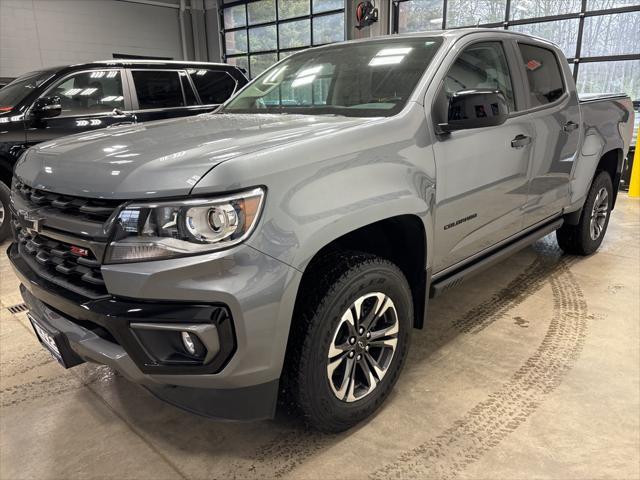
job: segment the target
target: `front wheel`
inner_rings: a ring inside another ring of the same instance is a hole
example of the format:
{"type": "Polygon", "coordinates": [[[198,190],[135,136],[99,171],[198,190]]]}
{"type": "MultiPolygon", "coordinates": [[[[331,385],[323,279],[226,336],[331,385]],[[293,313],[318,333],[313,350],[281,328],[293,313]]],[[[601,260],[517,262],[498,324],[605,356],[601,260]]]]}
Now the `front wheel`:
{"type": "Polygon", "coordinates": [[[338,432],[348,429],[372,414],[386,399],[397,379],[406,358],[413,315],[411,291],[406,279],[398,267],[386,260],[368,254],[338,254],[312,273],[313,285],[306,285],[299,302],[299,314],[294,317],[285,374],[285,387],[296,407],[311,427],[326,432],[338,432]]]}
{"type": "Polygon", "coordinates": [[[10,190],[5,184],[0,182],[0,242],[4,241],[5,239],[9,237],[10,231],[10,212],[9,208],[10,194],[10,190]]]}
{"type": "Polygon", "coordinates": [[[581,255],[590,255],[598,249],[604,238],[609,222],[613,197],[613,190],[611,178],[607,172],[601,171],[593,180],[577,225],[564,225],[556,231],[556,237],[559,245],[565,253],[581,255]]]}

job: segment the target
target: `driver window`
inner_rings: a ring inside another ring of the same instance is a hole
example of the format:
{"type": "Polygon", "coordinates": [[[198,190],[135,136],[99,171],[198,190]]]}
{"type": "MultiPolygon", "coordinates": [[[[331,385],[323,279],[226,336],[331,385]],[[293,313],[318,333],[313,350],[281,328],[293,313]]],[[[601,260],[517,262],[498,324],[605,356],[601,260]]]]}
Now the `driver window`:
{"type": "Polygon", "coordinates": [[[468,47],[460,54],[445,77],[441,91],[438,98],[440,112],[446,112],[449,100],[455,93],[465,90],[478,89],[487,89],[500,90],[505,97],[511,111],[515,111],[514,93],[506,57],[501,42],[484,42],[474,44],[468,47]]]}
{"type": "Polygon", "coordinates": [[[66,78],[46,91],[43,96],[52,96],[56,95],[60,97],[62,106],[62,116],[84,115],[111,112],[116,108],[124,110],[124,100],[120,70],[97,70],[76,74],[66,78]]]}

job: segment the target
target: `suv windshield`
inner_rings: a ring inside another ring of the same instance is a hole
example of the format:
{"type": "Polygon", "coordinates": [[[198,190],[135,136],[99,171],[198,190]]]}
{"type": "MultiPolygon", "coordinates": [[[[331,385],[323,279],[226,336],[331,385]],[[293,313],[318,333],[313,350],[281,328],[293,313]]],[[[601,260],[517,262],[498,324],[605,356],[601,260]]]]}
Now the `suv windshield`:
{"type": "Polygon", "coordinates": [[[30,93],[52,75],[53,71],[36,71],[24,75],[12,81],[4,87],[0,89],[0,113],[4,111],[9,111],[30,93]]]}
{"type": "Polygon", "coordinates": [[[290,57],[266,71],[235,97],[219,113],[266,113],[331,114],[368,117],[375,116],[389,116],[397,113],[402,109],[442,42],[440,37],[420,38],[411,37],[340,45],[308,50],[290,57]]]}

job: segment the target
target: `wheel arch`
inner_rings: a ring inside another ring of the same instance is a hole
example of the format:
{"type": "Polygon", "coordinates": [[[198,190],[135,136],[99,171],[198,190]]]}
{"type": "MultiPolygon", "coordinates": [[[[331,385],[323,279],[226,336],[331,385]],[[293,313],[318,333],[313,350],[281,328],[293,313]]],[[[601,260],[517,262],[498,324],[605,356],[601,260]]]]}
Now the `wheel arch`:
{"type": "Polygon", "coordinates": [[[608,151],[601,156],[594,172],[592,180],[602,171],[607,172],[611,178],[613,189],[613,195],[611,209],[613,210],[617,198],[624,160],[623,150],[621,148],[617,148],[608,151]]]}
{"type": "MultiPolygon", "coordinates": [[[[583,171],[577,172],[576,176],[580,178],[584,178],[576,188],[581,192],[580,206],[569,213],[565,215],[565,222],[570,225],[577,225],[580,219],[590,186],[598,174],[603,171],[607,172],[611,177],[613,189],[613,196],[611,209],[613,210],[617,198],[621,176],[624,158],[623,153],[623,149],[618,147],[610,149],[599,155],[598,160],[589,160],[589,164],[581,167],[583,171]]],[[[580,161],[585,162],[592,157],[582,157],[580,161]]]]}
{"type": "Polygon", "coordinates": [[[428,256],[427,245],[427,232],[422,218],[414,214],[403,214],[382,219],[347,232],[324,245],[312,256],[305,268],[298,288],[297,297],[307,288],[314,277],[315,266],[319,264],[322,259],[336,251],[355,251],[372,254],[388,260],[397,265],[406,277],[412,292],[414,311],[413,326],[422,329],[427,298],[427,283],[428,279],[427,260],[428,256]]]}

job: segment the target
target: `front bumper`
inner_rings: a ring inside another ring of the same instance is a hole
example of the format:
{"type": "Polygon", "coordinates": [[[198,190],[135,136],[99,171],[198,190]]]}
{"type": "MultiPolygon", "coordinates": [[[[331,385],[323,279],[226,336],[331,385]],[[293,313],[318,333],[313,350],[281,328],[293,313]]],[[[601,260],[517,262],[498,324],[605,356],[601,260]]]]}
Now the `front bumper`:
{"type": "Polygon", "coordinates": [[[65,335],[71,349],[81,359],[111,366],[131,381],[142,385],[161,399],[192,412],[212,417],[237,420],[271,418],[275,411],[278,388],[299,272],[247,246],[210,255],[185,259],[102,267],[108,289],[117,295],[99,300],[87,300],[36,276],[12,244],[8,252],[13,267],[22,283],[21,292],[33,316],[65,335]],[[193,322],[203,318],[211,318],[210,312],[220,308],[228,309],[229,328],[216,324],[220,338],[221,351],[206,369],[174,368],[156,364],[145,357],[131,332],[130,323],[153,322],[193,322]]]}

